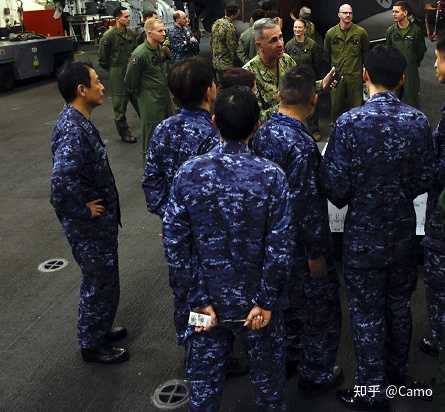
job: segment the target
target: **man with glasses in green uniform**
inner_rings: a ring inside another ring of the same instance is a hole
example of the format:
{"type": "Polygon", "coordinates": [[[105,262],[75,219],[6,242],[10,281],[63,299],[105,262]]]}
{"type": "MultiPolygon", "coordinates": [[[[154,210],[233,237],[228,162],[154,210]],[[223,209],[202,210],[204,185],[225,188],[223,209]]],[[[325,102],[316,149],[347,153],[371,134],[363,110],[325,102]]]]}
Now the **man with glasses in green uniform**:
{"type": "Polygon", "coordinates": [[[368,35],[365,29],[353,22],[353,12],[352,7],[348,4],[344,4],[340,6],[338,15],[339,19],[339,24],[329,29],[325,37],[324,46],[330,59],[331,66],[335,67],[339,76],[341,77],[336,88],[331,91],[331,114],[333,123],[340,114],[354,107],[360,106],[363,101],[363,82],[362,78],[364,57],[369,49],[369,44],[368,35]]]}

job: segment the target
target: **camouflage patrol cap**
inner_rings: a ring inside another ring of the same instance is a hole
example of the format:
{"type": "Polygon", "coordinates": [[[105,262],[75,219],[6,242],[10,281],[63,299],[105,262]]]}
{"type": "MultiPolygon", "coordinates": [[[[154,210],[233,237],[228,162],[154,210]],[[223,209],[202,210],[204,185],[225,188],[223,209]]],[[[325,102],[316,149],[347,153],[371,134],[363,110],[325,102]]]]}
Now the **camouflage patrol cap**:
{"type": "Polygon", "coordinates": [[[311,9],[308,7],[305,6],[301,8],[299,13],[299,17],[303,19],[307,19],[310,18],[311,14],[311,9]]]}

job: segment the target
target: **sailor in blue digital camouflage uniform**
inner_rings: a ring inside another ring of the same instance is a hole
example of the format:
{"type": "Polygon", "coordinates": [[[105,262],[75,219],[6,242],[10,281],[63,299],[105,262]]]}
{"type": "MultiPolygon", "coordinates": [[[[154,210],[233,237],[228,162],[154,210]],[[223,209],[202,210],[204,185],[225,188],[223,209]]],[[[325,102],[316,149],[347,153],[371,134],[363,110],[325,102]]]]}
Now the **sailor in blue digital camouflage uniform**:
{"type": "Polygon", "coordinates": [[[416,246],[416,217],[413,202],[414,198],[428,189],[433,173],[432,139],[428,120],[423,113],[401,102],[392,92],[402,84],[406,61],[398,49],[376,45],[368,54],[365,61],[364,79],[370,92],[370,98],[362,107],[353,109],[339,117],[333,130],[321,168],[321,181],[330,201],[339,208],[348,206],[344,229],[343,246],[343,264],[357,364],[354,389],[339,390],[336,397],[347,407],[352,409],[375,410],[388,408],[388,401],[385,394],[385,384],[407,385],[408,358],[412,328],[410,301],[416,286],[416,255],[413,251],[416,246]],[[369,388],[377,389],[375,394],[369,388]]]}
{"type": "MultiPolygon", "coordinates": [[[[423,244],[425,251],[425,285],[427,292],[427,298],[434,339],[434,349],[439,351],[439,358],[433,391],[433,412],[445,411],[445,352],[444,348],[445,336],[445,214],[439,203],[440,194],[445,186],[445,106],[442,110],[441,119],[433,135],[435,160],[435,173],[432,187],[428,193],[427,212],[423,244]]],[[[441,37],[436,44],[436,59],[435,64],[436,76],[441,84],[445,84],[445,37],[441,37]]],[[[425,337],[421,343],[425,345],[425,337]]]]}
{"type": "Polygon", "coordinates": [[[288,278],[291,222],[286,176],[278,166],[268,160],[254,156],[246,145],[258,122],[260,110],[254,94],[246,87],[232,87],[221,92],[215,103],[215,120],[224,141],[209,153],[190,160],[182,165],[175,177],[164,218],[164,242],[169,266],[170,280],[174,295],[187,291],[188,309],[212,316],[211,328],[188,329],[185,335],[187,351],[186,375],[191,385],[189,412],[215,412],[219,410],[223,388],[224,372],[231,349],[232,333],[246,337],[251,381],[255,385],[257,406],[260,411],[286,411],[284,400],[285,380],[284,368],[285,363],[284,328],[281,309],[285,299],[286,282],[288,278]]]}
{"type": "Polygon", "coordinates": [[[72,248],[72,253],[82,272],[78,324],[78,336],[83,360],[87,362],[112,363],[122,362],[129,359],[128,349],[112,347],[111,342],[124,338],[127,333],[126,329],[121,327],[112,328],[119,301],[118,230],[120,223],[120,211],[118,194],[112,172],[109,165],[106,148],[96,128],[90,119],[93,109],[104,102],[104,88],[93,68],[85,63],[68,63],[58,77],[59,90],[67,103],[57,120],[52,137],[53,166],[51,180],[51,202],[72,248]]]}
{"type": "MultiPolygon", "coordinates": [[[[216,95],[216,86],[213,80],[212,67],[200,58],[191,58],[178,63],[171,69],[168,79],[169,88],[181,108],[178,114],[170,117],[159,124],[155,130],[147,151],[147,159],[142,184],[148,210],[162,218],[165,212],[173,179],[180,166],[191,157],[206,153],[220,142],[219,133],[212,123],[210,111],[213,106],[216,95]]],[[[178,341],[183,342],[189,314],[184,296],[182,300],[178,298],[175,302],[175,319],[177,330],[182,331],[178,335],[178,341]]]]}
{"type": "Polygon", "coordinates": [[[285,310],[286,321],[287,355],[288,374],[290,375],[298,358],[298,348],[302,346],[303,354],[300,372],[299,387],[306,396],[316,395],[342,382],[343,376],[341,368],[335,365],[340,334],[341,314],[338,286],[338,279],[333,258],[326,197],[322,194],[319,179],[319,168],[321,161],[321,155],[317,146],[304,124],[307,117],[311,116],[316,107],[318,98],[315,92],[315,76],[309,66],[293,67],[283,77],[279,92],[280,100],[279,110],[260,128],[253,138],[252,147],[255,154],[271,160],[280,165],[287,175],[298,238],[296,242],[297,248],[292,254],[293,262],[289,292],[289,308],[285,310]],[[300,336],[302,334],[302,345],[298,345],[300,336]],[[330,263],[328,271],[326,260],[330,263]],[[304,320],[304,328],[300,326],[304,320]]]}
{"type": "Polygon", "coordinates": [[[161,122],[156,128],[149,144],[142,186],[144,191],[148,210],[153,213],[163,217],[174,175],[182,164],[191,157],[205,153],[218,144],[220,139],[218,130],[213,126],[210,113],[216,97],[216,86],[213,80],[212,67],[201,58],[196,57],[181,61],[173,66],[168,77],[169,88],[180,108],[178,114],[172,116],[161,122]]]}
{"type": "Polygon", "coordinates": [[[199,42],[193,35],[188,27],[188,19],[186,14],[183,11],[179,10],[173,14],[174,24],[172,28],[168,32],[168,38],[165,45],[169,47],[171,51],[171,62],[176,63],[182,60],[199,54],[199,42]]]}

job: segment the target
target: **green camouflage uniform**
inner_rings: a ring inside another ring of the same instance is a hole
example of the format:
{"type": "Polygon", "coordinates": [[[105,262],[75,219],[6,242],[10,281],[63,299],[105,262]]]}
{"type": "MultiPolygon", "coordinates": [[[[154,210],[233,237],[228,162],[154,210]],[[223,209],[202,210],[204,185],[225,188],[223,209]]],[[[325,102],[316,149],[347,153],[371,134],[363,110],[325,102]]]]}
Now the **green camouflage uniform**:
{"type": "Polygon", "coordinates": [[[161,46],[153,47],[146,41],[137,47],[132,54],[128,66],[125,78],[125,82],[131,95],[136,97],[141,114],[142,132],[142,141],[143,159],[145,159],[148,143],[157,124],[172,114],[173,107],[167,83],[167,72],[168,68],[167,59],[163,51],[161,46]]]}
{"type": "Polygon", "coordinates": [[[332,121],[335,121],[340,114],[354,107],[360,106],[363,101],[363,82],[362,78],[364,58],[369,48],[369,44],[368,35],[365,29],[358,25],[354,24],[347,30],[343,31],[339,24],[329,29],[326,34],[324,45],[327,53],[330,59],[330,64],[338,69],[342,77],[337,86],[331,93],[331,107],[332,121]]]}
{"type": "Polygon", "coordinates": [[[417,24],[410,23],[407,29],[400,29],[396,23],[389,27],[386,34],[386,45],[399,49],[407,60],[407,67],[405,71],[405,77],[404,92],[402,100],[406,103],[415,107],[419,107],[419,100],[420,80],[418,68],[423,58],[426,51],[426,47],[423,33],[417,24]]]}
{"type": "Polygon", "coordinates": [[[243,32],[240,37],[237,50],[237,54],[238,58],[243,65],[256,56],[257,52],[256,48],[255,41],[253,26],[243,32]]]}
{"type": "Polygon", "coordinates": [[[132,52],[136,46],[136,34],[125,28],[118,28],[114,27],[105,32],[99,43],[98,59],[100,67],[108,71],[111,85],[112,101],[116,126],[120,136],[124,139],[129,137],[129,131],[126,116],[126,107],[130,99],[135,109],[139,114],[136,102],[130,96],[124,84],[124,79],[129,59],[132,52]]]}
{"type": "Polygon", "coordinates": [[[313,40],[316,41],[316,32],[314,23],[312,21],[305,19],[306,25],[306,37],[308,37],[313,40]]]}
{"type": "MultiPolygon", "coordinates": [[[[257,97],[261,112],[260,118],[262,122],[268,119],[270,115],[278,110],[279,99],[278,95],[281,77],[282,79],[286,72],[296,65],[295,61],[288,54],[284,53],[277,63],[277,69],[273,70],[267,67],[262,61],[259,55],[256,56],[242,67],[252,72],[256,75],[256,79],[257,97]]],[[[317,88],[319,92],[322,87],[321,81],[317,81],[317,88]]]]}
{"type": "Polygon", "coordinates": [[[236,58],[236,53],[238,45],[238,41],[236,33],[236,29],[230,18],[226,17],[217,20],[212,26],[210,44],[213,58],[212,63],[217,75],[217,80],[220,81],[223,71],[235,66],[236,58]]]}

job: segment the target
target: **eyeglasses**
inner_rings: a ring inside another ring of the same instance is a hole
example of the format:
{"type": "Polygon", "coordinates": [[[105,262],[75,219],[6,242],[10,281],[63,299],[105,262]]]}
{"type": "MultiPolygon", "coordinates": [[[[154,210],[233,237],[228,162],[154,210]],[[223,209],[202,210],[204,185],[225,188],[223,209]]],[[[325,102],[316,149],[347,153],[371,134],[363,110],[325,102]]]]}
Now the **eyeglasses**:
{"type": "Polygon", "coordinates": [[[351,15],[354,13],[352,12],[339,12],[342,14],[351,15]]]}

